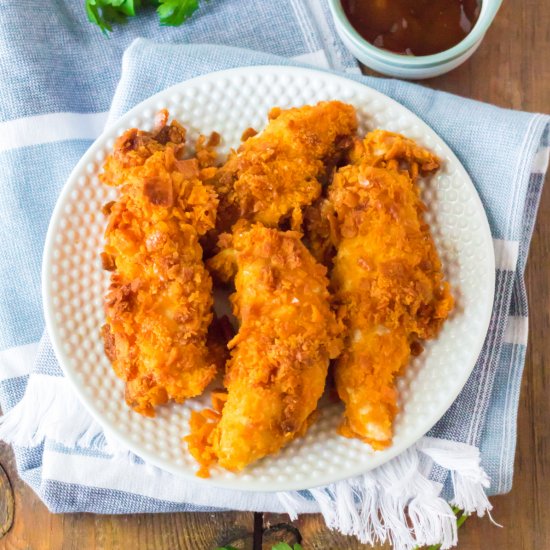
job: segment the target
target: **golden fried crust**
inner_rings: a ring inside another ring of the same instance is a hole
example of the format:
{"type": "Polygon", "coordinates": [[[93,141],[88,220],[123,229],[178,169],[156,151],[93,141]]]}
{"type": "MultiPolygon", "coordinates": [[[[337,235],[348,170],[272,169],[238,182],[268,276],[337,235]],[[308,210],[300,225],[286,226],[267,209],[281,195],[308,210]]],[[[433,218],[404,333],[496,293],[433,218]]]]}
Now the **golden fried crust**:
{"type": "Polygon", "coordinates": [[[227,232],[238,219],[244,218],[273,228],[287,221],[294,230],[301,230],[301,209],[319,197],[322,183],[326,181],[334,168],[347,152],[357,128],[356,114],[353,107],[336,101],[286,110],[274,109],[270,112],[270,123],[260,134],[247,138],[237,151],[230,153],[228,160],[215,177],[215,187],[221,199],[217,224],[217,234],[227,232]]]}
{"type": "Polygon", "coordinates": [[[429,151],[423,148],[413,141],[399,134],[378,129],[369,133],[362,142],[356,139],[356,145],[351,155],[351,160],[357,162],[374,166],[386,166],[392,161],[399,161],[401,169],[407,170],[413,181],[421,174],[426,174],[436,171],[440,165],[439,159],[429,151]]]}
{"type": "Polygon", "coordinates": [[[212,315],[212,281],[203,263],[199,237],[214,226],[217,201],[213,188],[202,183],[201,167],[196,159],[181,160],[180,155],[185,132],[176,122],[151,134],[129,131],[118,140],[114,152],[107,160],[101,178],[105,183],[120,186],[120,198],[108,207],[109,219],[105,234],[106,242],[103,261],[112,271],[111,284],[105,300],[106,324],[103,329],[106,352],[117,375],[126,381],[126,399],[129,405],[142,414],[153,415],[155,406],[172,399],[178,402],[201,393],[216,373],[215,357],[211,357],[205,344],[212,315]]]}
{"type": "Polygon", "coordinates": [[[337,356],[340,350],[340,328],[331,309],[326,268],[317,263],[301,242],[297,232],[283,232],[256,225],[233,235],[231,254],[237,268],[236,291],[232,297],[234,312],[241,324],[238,334],[228,345],[232,351],[225,378],[227,398],[221,417],[205,429],[204,419],[194,418],[191,425],[192,433],[187,439],[191,453],[204,465],[216,460],[226,469],[241,470],[247,465],[267,455],[275,453],[292,440],[305,432],[324,388],[329,360],[337,356]]]}
{"type": "Polygon", "coordinates": [[[417,340],[435,337],[454,305],[449,286],[444,280],[441,263],[427,224],[423,220],[424,205],[415,182],[418,175],[436,169],[440,165],[437,158],[402,136],[377,130],[368,135],[362,143],[357,143],[352,154],[354,164],[341,168],[336,174],[313,226],[322,228],[317,235],[318,243],[327,242],[335,251],[331,278],[338,306],[338,315],[347,328],[345,351],[337,361],[335,375],[337,390],[346,406],[345,420],[340,432],[344,435],[362,438],[376,448],[383,448],[391,443],[393,420],[397,410],[395,379],[409,361],[412,348],[415,353],[422,351],[417,340]]]}
{"type": "Polygon", "coordinates": [[[106,160],[99,178],[105,185],[116,186],[123,185],[133,168],[142,166],[151,155],[168,147],[172,150],[177,158],[181,158],[184,149],[186,134],[185,128],[175,120],[168,124],[168,113],[165,109],[157,114],[155,129],[151,132],[144,131],[134,128],[127,131],[116,140],[113,152],[106,160]]]}

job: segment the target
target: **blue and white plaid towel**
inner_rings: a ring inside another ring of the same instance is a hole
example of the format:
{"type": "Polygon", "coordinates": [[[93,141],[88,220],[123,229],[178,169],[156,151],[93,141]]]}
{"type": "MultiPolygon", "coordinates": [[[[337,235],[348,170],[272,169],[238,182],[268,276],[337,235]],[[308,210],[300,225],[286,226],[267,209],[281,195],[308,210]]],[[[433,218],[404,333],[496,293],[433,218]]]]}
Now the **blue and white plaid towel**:
{"type": "Polygon", "coordinates": [[[329,526],[357,536],[365,542],[390,540],[397,549],[442,542],[445,549],[456,543],[456,528],[448,502],[480,515],[491,508],[486,495],[502,493],[511,489],[516,433],[516,415],[527,340],[527,305],[523,276],[528,249],[548,159],[548,117],[505,110],[397,81],[360,77],[356,63],[335,36],[325,0],[259,0],[250,5],[239,0],[205,2],[195,17],[181,28],[159,28],[154,13],[134,20],[107,39],[86,21],[82,4],[73,0],[0,2],[0,278],[0,403],[5,414],[0,427],[0,437],[13,443],[20,476],[29,484],[52,511],[114,513],[185,511],[226,509],[300,513],[322,512],[329,526]],[[109,109],[111,121],[156,91],[200,74],[238,66],[303,62],[343,72],[396,99],[424,119],[451,146],[472,177],[486,209],[494,239],[497,267],[494,311],[487,340],[471,378],[451,409],[432,431],[411,450],[367,475],[331,486],[298,493],[254,494],[207,488],[152,468],[136,457],[124,460],[115,454],[67,385],[44,332],[40,295],[40,263],[46,229],[57,196],[70,171],[105,125],[109,109]],[[406,523],[404,511],[407,507],[412,528],[406,523]],[[218,43],[222,47],[182,43],[218,43]],[[135,37],[152,38],[165,44],[158,44],[135,37]]]}

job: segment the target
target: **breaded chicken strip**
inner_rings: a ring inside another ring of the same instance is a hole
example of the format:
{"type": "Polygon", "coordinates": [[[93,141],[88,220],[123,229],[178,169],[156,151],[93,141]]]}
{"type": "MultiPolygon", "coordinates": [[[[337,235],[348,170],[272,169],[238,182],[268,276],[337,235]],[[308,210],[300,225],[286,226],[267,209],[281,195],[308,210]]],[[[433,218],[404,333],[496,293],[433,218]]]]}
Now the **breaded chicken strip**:
{"type": "Polygon", "coordinates": [[[106,323],[102,329],[106,352],[117,375],[126,382],[126,402],[143,415],[153,415],[155,406],[172,399],[179,402],[201,393],[216,373],[215,358],[210,357],[206,344],[207,333],[212,317],[212,281],[203,263],[199,237],[214,226],[218,198],[213,189],[201,181],[212,176],[212,168],[201,169],[197,159],[181,160],[186,132],[176,121],[166,126],[167,113],[161,113],[158,129],[153,133],[130,130],[117,140],[113,154],[107,159],[100,179],[104,184],[118,186],[120,193],[118,200],[107,205],[109,220],[105,235],[105,251],[102,256],[104,267],[112,272],[110,287],[105,299],[106,323]]]}
{"type": "Polygon", "coordinates": [[[233,225],[242,218],[271,227],[278,227],[283,222],[289,222],[292,229],[301,230],[302,208],[312,203],[321,194],[321,186],[328,178],[336,165],[350,146],[357,127],[355,110],[352,106],[336,101],[330,101],[311,106],[282,110],[274,107],[269,114],[269,124],[261,133],[249,138],[235,151],[231,152],[227,161],[218,172],[215,178],[215,184],[220,200],[217,224],[217,234],[229,231],[233,225]]]}
{"type": "Polygon", "coordinates": [[[238,224],[232,237],[226,236],[223,255],[212,258],[209,265],[224,279],[232,278],[236,270],[236,291],[231,297],[235,315],[241,322],[238,334],[229,344],[232,353],[224,380],[228,396],[214,395],[214,404],[223,409],[221,415],[210,411],[193,414],[191,422],[191,435],[186,438],[191,452],[205,468],[217,461],[224,468],[237,471],[267,455],[275,453],[307,430],[324,389],[329,361],[340,352],[339,326],[331,309],[325,267],[317,263],[302,243],[298,233],[281,231],[256,225],[247,229],[245,224],[238,224]]]}
{"type": "Polygon", "coordinates": [[[444,280],[441,263],[428,226],[423,219],[424,208],[416,182],[418,175],[432,172],[440,166],[435,156],[402,136],[382,131],[376,131],[367,135],[363,142],[357,141],[352,157],[354,163],[338,170],[328,191],[328,196],[317,213],[309,219],[309,238],[317,257],[326,260],[333,257],[331,278],[340,317],[347,329],[344,351],[336,363],[335,376],[337,390],[346,407],[341,433],[346,436],[361,438],[377,449],[389,446],[392,438],[392,423],[397,411],[395,377],[403,371],[412,354],[420,353],[422,348],[418,341],[435,337],[454,305],[449,286],[444,280]]]}

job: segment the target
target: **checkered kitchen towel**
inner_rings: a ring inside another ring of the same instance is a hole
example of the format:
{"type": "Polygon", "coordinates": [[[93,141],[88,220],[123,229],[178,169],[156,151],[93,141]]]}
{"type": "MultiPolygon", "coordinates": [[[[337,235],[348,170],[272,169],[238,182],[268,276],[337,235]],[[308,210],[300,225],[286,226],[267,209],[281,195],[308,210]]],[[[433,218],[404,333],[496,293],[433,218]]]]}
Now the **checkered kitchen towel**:
{"type": "Polygon", "coordinates": [[[511,488],[516,434],[516,415],[527,340],[527,305],[523,275],[529,244],[548,159],[548,116],[504,110],[398,81],[360,77],[355,62],[336,39],[325,0],[258,0],[251,5],[243,0],[213,0],[204,4],[193,19],[180,28],[159,28],[154,14],[140,16],[107,38],[86,21],[82,4],[71,0],[0,2],[0,328],[0,403],[4,412],[0,436],[13,443],[20,475],[54,512],[129,513],[226,509],[300,513],[322,512],[329,526],[360,537],[365,542],[390,539],[398,549],[439,542],[450,548],[456,541],[456,528],[448,502],[481,514],[490,509],[486,494],[504,493],[511,488]],[[460,396],[439,424],[411,450],[369,474],[328,487],[298,493],[256,494],[208,488],[150,467],[137,457],[125,462],[111,455],[100,433],[67,384],[53,354],[42,320],[40,293],[40,261],[47,225],[59,191],[75,164],[104,126],[109,112],[114,118],[155,92],[195,76],[226,68],[260,64],[312,64],[345,73],[396,99],[423,118],[451,146],[471,175],[486,209],[494,239],[497,265],[495,305],[488,337],[473,374],[460,396]],[[403,513],[407,506],[412,528],[407,527],[403,513]],[[209,42],[224,46],[189,45],[209,42]]]}

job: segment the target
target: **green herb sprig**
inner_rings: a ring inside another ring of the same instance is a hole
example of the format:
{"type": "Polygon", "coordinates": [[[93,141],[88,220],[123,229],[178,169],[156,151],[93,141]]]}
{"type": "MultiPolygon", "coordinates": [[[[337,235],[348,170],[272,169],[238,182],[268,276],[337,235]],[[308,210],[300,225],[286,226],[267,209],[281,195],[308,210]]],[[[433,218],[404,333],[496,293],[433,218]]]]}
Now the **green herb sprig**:
{"type": "MultiPolygon", "coordinates": [[[[91,23],[97,24],[104,34],[112,31],[112,25],[125,23],[129,17],[134,17],[142,6],[142,0],[85,0],[85,7],[88,18],[91,23]]],[[[198,10],[200,0],[149,0],[144,2],[157,6],[157,12],[160,24],[164,26],[179,26],[191,17],[198,10]]]]}

